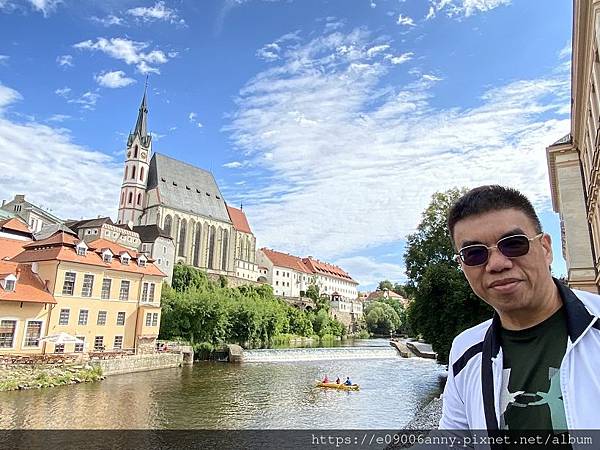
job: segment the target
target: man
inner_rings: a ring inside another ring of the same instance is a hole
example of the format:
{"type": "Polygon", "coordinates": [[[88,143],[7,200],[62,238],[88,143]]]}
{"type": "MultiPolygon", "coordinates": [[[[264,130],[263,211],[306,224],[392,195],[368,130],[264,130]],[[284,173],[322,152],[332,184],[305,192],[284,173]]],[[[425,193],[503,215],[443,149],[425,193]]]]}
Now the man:
{"type": "Polygon", "coordinates": [[[600,428],[600,296],[580,291],[573,291],[552,278],[549,267],[552,261],[551,237],[542,231],[541,224],[530,201],[517,190],[494,185],[475,188],[458,200],[449,211],[448,227],[461,269],[476,295],[495,309],[494,318],[465,331],[454,339],[450,353],[448,375],[443,397],[443,412],[439,429],[533,430],[540,429],[558,433],[568,430],[600,428]]]}

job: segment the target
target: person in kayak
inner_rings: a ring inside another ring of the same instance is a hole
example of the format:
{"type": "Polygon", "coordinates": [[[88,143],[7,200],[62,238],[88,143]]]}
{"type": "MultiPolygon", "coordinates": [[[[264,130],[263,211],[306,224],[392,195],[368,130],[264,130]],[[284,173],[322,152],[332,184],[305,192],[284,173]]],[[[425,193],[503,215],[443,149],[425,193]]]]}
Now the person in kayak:
{"type": "Polygon", "coordinates": [[[336,384],[341,384],[341,381],[339,377],[337,377],[336,382],[336,384]]]}
{"type": "Polygon", "coordinates": [[[327,375],[326,374],[322,381],[322,383],[329,383],[329,380],[327,375]]]}
{"type": "Polygon", "coordinates": [[[345,382],[344,384],[348,386],[352,386],[352,383],[349,377],[347,377],[345,382]]]}

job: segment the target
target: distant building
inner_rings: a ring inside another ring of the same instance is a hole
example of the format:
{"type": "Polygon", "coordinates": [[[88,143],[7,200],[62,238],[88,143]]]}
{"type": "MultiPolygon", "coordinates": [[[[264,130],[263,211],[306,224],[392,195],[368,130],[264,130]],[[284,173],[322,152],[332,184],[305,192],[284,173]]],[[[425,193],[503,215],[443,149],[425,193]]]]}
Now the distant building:
{"type": "Polygon", "coordinates": [[[357,288],[359,283],[353,280],[350,275],[338,266],[317,260],[310,256],[301,260],[313,275],[314,281],[319,288],[320,293],[328,295],[331,299],[335,295],[342,300],[348,301],[352,301],[358,298],[358,292],[357,288]]]}
{"type": "Polygon", "coordinates": [[[304,297],[307,289],[313,279],[313,274],[299,257],[265,248],[263,248],[257,251],[257,261],[260,266],[264,268],[266,273],[263,273],[262,277],[266,278],[266,282],[272,286],[275,295],[285,297],[304,297]]]}
{"type": "Polygon", "coordinates": [[[172,237],[163,230],[157,225],[144,225],[133,227],[133,231],[138,234],[141,242],[140,252],[144,254],[149,258],[153,260],[155,264],[161,271],[167,275],[166,281],[171,285],[175,258],[175,248],[172,237]]]}
{"type": "Polygon", "coordinates": [[[386,289],[381,290],[377,290],[368,294],[364,300],[365,306],[369,303],[373,301],[378,301],[389,298],[394,299],[399,301],[402,306],[407,307],[410,302],[410,300],[400,295],[393,291],[386,289]]]}
{"type": "Polygon", "coordinates": [[[139,234],[125,224],[114,224],[112,220],[108,217],[99,217],[95,219],[89,219],[74,221],[66,221],[65,225],[75,232],[82,239],[86,242],[102,238],[126,247],[137,250],[140,248],[141,242],[139,234]]]}
{"type": "Polygon", "coordinates": [[[82,352],[92,350],[132,349],[139,353],[152,352],[158,335],[160,320],[160,298],[162,283],[165,275],[144,255],[113,242],[100,238],[86,243],[76,235],[63,231],[58,231],[53,235],[43,240],[26,243],[22,251],[9,262],[18,266],[12,270],[13,274],[23,265],[29,285],[29,290],[16,297],[12,304],[0,301],[2,309],[0,320],[4,331],[2,352],[82,352]],[[43,335],[65,332],[81,339],[85,344],[42,344],[38,338],[43,331],[43,335]],[[21,310],[19,299],[26,298],[38,303],[26,310],[21,310]]]}
{"type": "Polygon", "coordinates": [[[574,0],[571,75],[571,128],[569,133],[547,148],[547,153],[553,209],[560,215],[562,250],[567,269],[567,282],[573,288],[585,290],[598,293],[600,285],[600,198],[598,176],[600,165],[599,133],[600,129],[600,22],[600,3],[584,0],[574,0]]]}
{"type": "Polygon", "coordinates": [[[242,209],[238,209],[227,205],[227,210],[233,226],[232,242],[234,247],[234,260],[235,276],[239,278],[256,281],[260,278],[259,266],[256,261],[256,239],[250,228],[248,221],[245,214],[242,209]]]}
{"type": "Polygon", "coordinates": [[[44,226],[62,223],[62,220],[45,210],[25,200],[25,195],[19,194],[14,196],[13,200],[7,202],[3,200],[2,205],[0,209],[17,216],[24,220],[27,224],[32,232],[39,232],[44,226]]]}

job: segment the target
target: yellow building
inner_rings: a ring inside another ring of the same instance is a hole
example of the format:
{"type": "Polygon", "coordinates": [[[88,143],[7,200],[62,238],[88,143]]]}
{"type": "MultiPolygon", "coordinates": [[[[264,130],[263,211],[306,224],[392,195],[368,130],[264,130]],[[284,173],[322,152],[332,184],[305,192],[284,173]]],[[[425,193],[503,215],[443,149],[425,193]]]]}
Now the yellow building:
{"type": "Polygon", "coordinates": [[[162,280],[165,276],[156,266],[143,255],[102,238],[86,243],[76,236],[64,231],[59,231],[46,239],[25,244],[22,252],[13,258],[11,262],[31,266],[31,270],[42,282],[42,287],[56,302],[45,310],[17,313],[17,306],[2,302],[0,318],[11,317],[19,318],[12,348],[0,348],[0,352],[22,353],[29,350],[22,345],[23,339],[19,327],[27,329],[26,320],[42,321],[43,336],[64,332],[82,339],[83,344],[42,344],[36,349],[40,352],[85,352],[89,351],[131,349],[139,353],[152,352],[158,335],[160,322],[160,300],[162,280]]]}
{"type": "Polygon", "coordinates": [[[597,292],[600,285],[599,267],[600,243],[600,219],[598,183],[600,164],[599,138],[600,120],[600,2],[589,0],[574,0],[574,14],[572,48],[571,87],[571,132],[547,148],[547,153],[553,209],[560,215],[563,252],[567,267],[567,277],[570,287],[597,292]]]}

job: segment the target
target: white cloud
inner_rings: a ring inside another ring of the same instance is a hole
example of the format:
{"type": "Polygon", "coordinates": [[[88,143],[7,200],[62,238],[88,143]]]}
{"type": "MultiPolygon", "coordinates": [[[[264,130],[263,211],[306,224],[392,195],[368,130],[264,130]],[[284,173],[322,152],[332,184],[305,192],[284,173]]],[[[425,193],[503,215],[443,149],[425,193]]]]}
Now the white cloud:
{"type": "Polygon", "coordinates": [[[80,105],[85,109],[90,110],[94,109],[98,99],[100,96],[99,94],[89,91],[88,91],[77,98],[72,98],[68,100],[68,103],[76,104],[80,105]]]}
{"type": "Polygon", "coordinates": [[[560,50],[558,55],[559,59],[570,59],[572,52],[572,47],[571,42],[569,42],[560,50]]]}
{"type": "Polygon", "coordinates": [[[397,21],[398,26],[399,25],[408,26],[416,26],[416,25],[413,19],[407,16],[403,16],[402,14],[399,14],[397,21]]]}
{"type": "Polygon", "coordinates": [[[61,55],[56,58],[56,61],[60,67],[61,66],[72,67],[73,65],[73,59],[72,55],[61,55]]]}
{"type": "Polygon", "coordinates": [[[153,7],[138,7],[127,10],[127,14],[133,16],[146,22],[161,21],[165,21],[182,25],[185,23],[183,19],[179,19],[176,11],[165,6],[165,1],[158,1],[153,7]]]}
{"type": "Polygon", "coordinates": [[[190,112],[188,116],[189,121],[194,123],[197,117],[197,113],[193,112],[190,112]]]}
{"type": "Polygon", "coordinates": [[[55,114],[46,120],[49,122],[62,122],[71,118],[71,116],[69,115],[59,114],[55,114]]]}
{"type": "Polygon", "coordinates": [[[122,61],[129,65],[136,65],[138,71],[143,74],[152,73],[160,73],[158,68],[149,65],[165,64],[169,59],[162,50],[153,50],[146,53],[142,52],[151,45],[145,42],[138,42],[123,38],[114,38],[108,39],[101,37],[95,42],[91,40],[82,41],[74,45],[74,48],[92,51],[101,51],[109,56],[122,61]]]}
{"type": "Polygon", "coordinates": [[[425,19],[430,19],[435,17],[438,12],[443,12],[449,17],[455,17],[459,18],[464,17],[468,17],[477,13],[486,12],[501,6],[509,5],[512,0],[430,0],[430,9],[425,19]]]}
{"type": "Polygon", "coordinates": [[[104,72],[99,75],[96,75],[94,78],[98,84],[104,87],[113,88],[118,88],[125,87],[136,82],[136,80],[129,78],[125,76],[125,72],[121,71],[113,71],[109,72],[104,72]]]}
{"type": "Polygon", "coordinates": [[[58,5],[62,3],[62,0],[29,0],[30,4],[32,5],[34,9],[41,12],[46,17],[56,9],[58,5]]]}
{"type": "Polygon", "coordinates": [[[280,58],[278,54],[280,48],[277,43],[271,43],[266,45],[257,51],[256,54],[258,57],[266,61],[274,61],[280,58]]]}
{"type": "MultiPolygon", "coordinates": [[[[415,74],[411,81],[388,86],[392,63],[384,51],[368,58],[367,49],[384,43],[361,28],[346,34],[337,32],[281,48],[282,58],[247,82],[236,100],[237,108],[227,129],[240,160],[247,159],[258,174],[252,192],[240,192],[256,233],[264,245],[297,254],[312,254],[317,248],[322,258],[330,260],[354,256],[362,250],[397,242],[414,230],[433,193],[456,186],[473,186],[490,183],[508,184],[522,189],[541,210],[550,210],[545,147],[570,129],[569,117],[560,113],[570,97],[568,72],[558,72],[539,79],[515,81],[490,89],[480,98],[469,99],[469,109],[454,105],[442,108],[432,101],[435,82],[442,74],[415,74]]],[[[234,190],[229,197],[233,203],[238,200],[234,190]]]]}
{"type": "Polygon", "coordinates": [[[374,7],[375,9],[377,5],[376,4],[376,3],[373,1],[370,2],[370,7],[374,9],[374,7]]]}
{"type": "Polygon", "coordinates": [[[203,126],[204,125],[200,122],[197,122],[197,127],[202,128],[203,126]]]}
{"type": "Polygon", "coordinates": [[[223,164],[223,167],[230,168],[239,168],[243,167],[243,164],[241,162],[237,161],[233,161],[228,163],[223,164]]]}
{"type": "Polygon", "coordinates": [[[10,57],[6,55],[0,55],[0,65],[5,65],[9,59],[10,57]]]}
{"type": "Polygon", "coordinates": [[[390,55],[386,55],[386,59],[388,59],[393,65],[397,65],[402,64],[410,60],[411,60],[415,53],[411,52],[407,52],[397,56],[390,55]]]}
{"type": "Polygon", "coordinates": [[[107,17],[101,18],[94,16],[91,17],[91,20],[104,26],[107,27],[115,25],[122,26],[120,25],[125,25],[125,21],[120,17],[113,15],[108,15],[107,17]]]}
{"type": "Polygon", "coordinates": [[[0,154],[7,156],[0,160],[0,171],[4,180],[0,185],[0,198],[9,199],[16,193],[25,193],[34,202],[52,209],[52,213],[62,218],[96,217],[98,215],[116,216],[118,198],[122,173],[121,163],[100,152],[87,149],[72,142],[68,131],[33,122],[22,124],[7,119],[1,116],[1,109],[21,97],[19,93],[7,87],[0,85],[0,154]]]}
{"type": "Polygon", "coordinates": [[[353,257],[341,258],[334,261],[335,264],[342,268],[352,276],[354,280],[358,281],[362,291],[367,287],[374,289],[379,282],[385,279],[403,283],[407,280],[405,269],[402,265],[382,262],[365,256],[355,256],[353,257]]]}
{"type": "Polygon", "coordinates": [[[71,90],[71,88],[67,87],[63,87],[65,88],[60,88],[55,90],[54,92],[55,94],[65,98],[70,94],[71,90]]]}
{"type": "Polygon", "coordinates": [[[386,50],[390,47],[388,44],[383,44],[381,45],[377,45],[369,48],[366,53],[368,58],[370,58],[386,50]]]}

